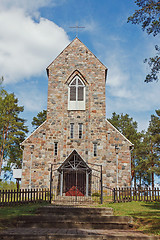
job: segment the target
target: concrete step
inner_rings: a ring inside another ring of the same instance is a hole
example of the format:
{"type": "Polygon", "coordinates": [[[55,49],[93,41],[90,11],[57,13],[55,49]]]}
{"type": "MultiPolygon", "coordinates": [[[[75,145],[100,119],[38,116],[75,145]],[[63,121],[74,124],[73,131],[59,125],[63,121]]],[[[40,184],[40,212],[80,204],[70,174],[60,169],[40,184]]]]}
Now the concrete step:
{"type": "MultiPolygon", "coordinates": [[[[54,196],[53,200],[52,201],[53,205],[55,202],[59,203],[57,202],[64,203],[62,202],[67,203],[91,203],[89,204],[94,203],[93,198],[89,196],[88,197],[84,196],[54,196]]],[[[96,200],[97,203],[99,201],[99,197],[95,197],[94,200],[96,200]]]]}
{"type": "Polygon", "coordinates": [[[38,222],[52,222],[58,221],[60,222],[69,221],[82,222],[80,221],[87,222],[113,222],[120,222],[118,223],[125,222],[132,222],[132,218],[128,216],[109,216],[105,216],[97,215],[99,216],[89,215],[91,216],[84,214],[86,215],[81,214],[83,215],[68,215],[70,216],[62,215],[35,215],[21,216],[16,218],[17,221],[20,222],[31,222],[29,223],[38,222]]]}
{"type": "Polygon", "coordinates": [[[131,217],[119,216],[97,216],[97,218],[94,216],[85,216],[81,215],[77,216],[78,215],[72,216],[60,215],[54,216],[40,215],[38,216],[24,216],[17,218],[16,222],[16,226],[20,228],[21,227],[25,227],[29,228],[29,227],[33,228],[37,227],[46,228],[54,228],[52,227],[59,228],[75,228],[94,229],[128,229],[132,227],[133,226],[131,217]]]}
{"type": "Polygon", "coordinates": [[[96,208],[76,207],[48,206],[46,207],[38,208],[37,215],[31,216],[22,216],[16,219],[16,223],[17,222],[16,226],[20,228],[20,227],[42,228],[73,228],[96,229],[128,229],[133,226],[131,217],[119,216],[113,216],[113,209],[109,208],[96,208]]]}
{"type": "Polygon", "coordinates": [[[26,229],[20,228],[22,229],[9,229],[0,234],[0,239],[3,240],[78,240],[82,239],[93,240],[95,239],[100,240],[158,240],[159,238],[155,236],[149,236],[145,235],[140,232],[131,231],[117,230],[94,230],[74,229],[42,229],[35,228],[37,229],[25,228],[26,229]]]}
{"type": "Polygon", "coordinates": [[[102,240],[156,240],[160,238],[153,236],[148,236],[136,231],[130,230],[130,228],[132,225],[130,217],[112,216],[113,210],[109,208],[95,208],[75,207],[55,206],[48,207],[44,207],[39,209],[37,215],[27,216],[22,216],[17,218],[13,220],[15,226],[19,226],[14,228],[10,228],[0,233],[0,240],[78,240],[82,239],[95,240],[93,239],[102,240]]]}
{"type": "Polygon", "coordinates": [[[55,221],[57,222],[49,222],[51,223],[46,222],[42,222],[36,223],[38,222],[32,223],[25,222],[19,223],[18,224],[18,228],[26,227],[27,228],[54,228],[52,227],[59,228],[75,228],[92,229],[124,229],[126,230],[133,226],[132,225],[128,223],[121,222],[121,223],[116,222],[112,223],[98,222],[92,222],[88,223],[84,222],[74,222],[70,221],[60,222],[55,221]]]}
{"type": "Polygon", "coordinates": [[[111,208],[99,208],[81,207],[63,206],[48,206],[40,208],[37,211],[38,214],[56,214],[73,215],[78,214],[78,215],[82,214],[86,214],[91,215],[89,214],[100,215],[104,215],[102,216],[109,215],[113,215],[113,209],[111,208]]]}

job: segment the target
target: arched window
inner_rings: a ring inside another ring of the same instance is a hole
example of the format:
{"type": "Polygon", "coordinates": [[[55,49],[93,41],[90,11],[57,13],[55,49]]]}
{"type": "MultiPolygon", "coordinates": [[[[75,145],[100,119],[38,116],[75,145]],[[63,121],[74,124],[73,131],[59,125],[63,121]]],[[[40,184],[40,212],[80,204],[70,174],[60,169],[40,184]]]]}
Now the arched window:
{"type": "Polygon", "coordinates": [[[84,83],[78,75],[76,75],[71,81],[69,85],[68,92],[68,110],[85,110],[85,85],[84,83]]]}

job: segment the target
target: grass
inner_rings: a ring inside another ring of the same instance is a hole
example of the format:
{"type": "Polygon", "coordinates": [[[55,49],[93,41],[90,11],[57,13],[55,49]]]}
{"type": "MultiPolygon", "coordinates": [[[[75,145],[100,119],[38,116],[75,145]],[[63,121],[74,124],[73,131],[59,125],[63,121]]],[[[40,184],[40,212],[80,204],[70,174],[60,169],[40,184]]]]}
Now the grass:
{"type": "Polygon", "coordinates": [[[26,215],[30,215],[35,214],[36,211],[39,207],[44,206],[49,204],[47,203],[38,203],[34,204],[32,203],[28,203],[30,204],[22,205],[12,206],[0,207],[0,230],[5,228],[7,224],[7,226],[13,225],[12,224],[13,218],[15,218],[19,216],[26,215]]]}
{"type": "MultiPolygon", "coordinates": [[[[145,233],[150,234],[160,235],[160,203],[156,202],[147,203],[145,202],[127,202],[125,203],[107,203],[102,205],[98,205],[98,207],[112,207],[114,210],[114,214],[118,216],[129,216],[133,217],[136,229],[145,233]]],[[[12,223],[12,219],[15,217],[23,215],[30,215],[35,213],[37,209],[41,206],[47,205],[49,203],[36,203],[38,204],[17,205],[19,206],[9,207],[0,207],[0,229],[3,229],[5,226],[5,222],[2,221],[7,219],[7,223],[10,224],[12,223]]]]}
{"type": "Polygon", "coordinates": [[[135,227],[137,230],[142,231],[145,233],[150,234],[160,235],[160,202],[152,202],[148,203],[144,202],[127,202],[125,203],[109,203],[101,205],[101,206],[106,207],[112,207],[114,210],[114,215],[121,216],[129,216],[133,217],[134,223],[135,223],[135,227]]]}

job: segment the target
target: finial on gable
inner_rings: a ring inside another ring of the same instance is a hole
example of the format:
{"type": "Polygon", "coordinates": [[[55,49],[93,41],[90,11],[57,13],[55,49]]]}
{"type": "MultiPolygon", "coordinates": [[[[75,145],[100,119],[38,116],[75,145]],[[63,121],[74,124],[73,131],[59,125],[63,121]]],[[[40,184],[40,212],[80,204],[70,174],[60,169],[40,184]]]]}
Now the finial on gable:
{"type": "Polygon", "coordinates": [[[72,26],[69,28],[73,28],[76,29],[76,36],[78,39],[78,30],[86,27],[81,26],[78,26],[78,23],[76,26],[72,26]]]}

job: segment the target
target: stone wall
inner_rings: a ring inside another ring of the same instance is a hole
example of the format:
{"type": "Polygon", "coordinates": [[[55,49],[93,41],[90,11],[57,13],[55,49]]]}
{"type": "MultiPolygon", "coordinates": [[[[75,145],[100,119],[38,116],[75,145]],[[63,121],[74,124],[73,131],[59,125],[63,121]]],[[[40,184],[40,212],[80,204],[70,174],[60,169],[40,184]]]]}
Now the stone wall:
{"type": "Polygon", "coordinates": [[[117,183],[116,163],[118,157],[118,186],[130,186],[130,149],[131,143],[122,135],[106,120],[105,105],[105,82],[107,69],[88,49],[77,37],[49,66],[47,69],[48,77],[48,94],[47,117],[46,122],[39,127],[32,135],[23,142],[24,148],[23,167],[22,188],[26,188],[29,186],[31,159],[32,157],[32,187],[49,187],[49,172],[50,164],[53,163],[63,162],[67,158],[71,152],[75,149],[86,162],[90,163],[103,164],[103,177],[105,186],[115,187],[117,183]],[[86,93],[86,106],[85,110],[72,111],[68,109],[68,86],[74,74],[78,74],[85,83],[86,93]],[[82,139],[78,139],[78,124],[83,123],[83,135],[82,139]],[[70,123],[74,123],[74,138],[70,139],[70,123]],[[58,142],[58,155],[54,157],[54,143],[58,142]],[[97,156],[94,158],[93,151],[93,143],[97,143],[97,156]],[[34,150],[31,155],[30,145],[34,145],[34,150]],[[118,152],[116,155],[115,144],[118,148],[118,152]]]}

